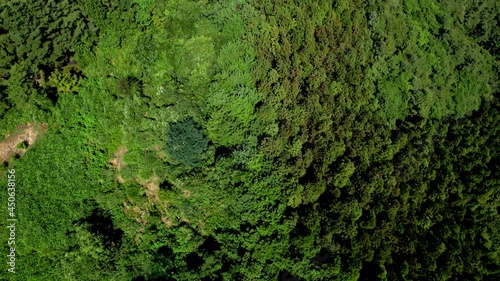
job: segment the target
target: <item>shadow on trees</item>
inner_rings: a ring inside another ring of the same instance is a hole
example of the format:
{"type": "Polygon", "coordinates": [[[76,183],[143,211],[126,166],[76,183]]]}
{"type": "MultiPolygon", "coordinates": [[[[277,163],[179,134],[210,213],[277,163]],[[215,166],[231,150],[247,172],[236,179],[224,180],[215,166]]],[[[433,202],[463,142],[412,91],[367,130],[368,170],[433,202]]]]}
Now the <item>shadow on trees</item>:
{"type": "Polygon", "coordinates": [[[359,279],[357,280],[364,281],[374,281],[379,280],[378,275],[382,272],[380,266],[373,262],[363,262],[363,265],[361,270],[359,279]]]}
{"type": "Polygon", "coordinates": [[[201,246],[200,245],[200,250],[201,250],[207,253],[212,254],[221,249],[220,244],[212,235],[209,235],[205,240],[201,246]]]}
{"type": "Polygon", "coordinates": [[[80,224],[88,224],[88,230],[93,234],[101,238],[104,248],[108,250],[120,248],[124,232],[120,229],[115,227],[110,213],[99,208],[94,208],[89,216],[80,220],[75,223],[80,224]]]}

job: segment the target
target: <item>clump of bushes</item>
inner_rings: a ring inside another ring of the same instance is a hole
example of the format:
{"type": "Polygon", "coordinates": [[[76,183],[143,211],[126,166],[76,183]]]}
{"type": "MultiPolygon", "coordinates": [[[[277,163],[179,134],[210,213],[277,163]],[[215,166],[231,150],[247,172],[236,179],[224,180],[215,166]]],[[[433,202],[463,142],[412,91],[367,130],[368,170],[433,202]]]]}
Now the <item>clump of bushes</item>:
{"type": "Polygon", "coordinates": [[[197,128],[194,119],[190,118],[175,123],[171,123],[167,134],[167,151],[174,160],[180,163],[193,167],[200,166],[201,162],[200,162],[202,153],[207,149],[207,141],[202,132],[197,128]]]}

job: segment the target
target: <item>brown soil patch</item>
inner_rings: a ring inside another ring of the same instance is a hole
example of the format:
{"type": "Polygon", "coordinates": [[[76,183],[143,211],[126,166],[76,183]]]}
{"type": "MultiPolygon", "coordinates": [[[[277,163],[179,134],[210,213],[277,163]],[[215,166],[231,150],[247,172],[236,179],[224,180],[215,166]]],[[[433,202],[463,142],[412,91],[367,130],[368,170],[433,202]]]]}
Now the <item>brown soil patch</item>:
{"type": "Polygon", "coordinates": [[[171,227],[172,225],[172,221],[166,217],[162,217],[161,219],[162,223],[166,225],[167,227],[171,227]]]}
{"type": "Polygon", "coordinates": [[[120,184],[124,184],[125,182],[125,181],[121,176],[119,173],[117,176],[116,174],[116,178],[117,180],[120,184]]]}
{"type": "Polygon", "coordinates": [[[25,154],[28,149],[42,136],[46,133],[47,129],[47,124],[43,123],[27,123],[27,124],[19,126],[12,132],[8,134],[5,139],[0,142],[0,164],[7,163],[11,157],[17,155],[21,156],[25,154]],[[26,148],[18,148],[18,145],[24,143],[26,146],[26,148]]]}
{"type": "Polygon", "coordinates": [[[152,176],[152,177],[146,180],[144,180],[136,179],[139,184],[146,188],[146,193],[150,199],[157,200],[159,200],[159,193],[160,189],[159,186],[160,178],[157,176],[152,176]]]}
{"type": "Polygon", "coordinates": [[[124,208],[124,213],[126,213],[130,210],[130,206],[127,206],[129,205],[125,202],[123,202],[124,208]]]}
{"type": "Polygon", "coordinates": [[[117,171],[117,173],[115,177],[117,181],[121,184],[125,183],[125,180],[122,178],[120,173],[121,169],[125,167],[126,165],[123,160],[123,157],[128,151],[124,145],[120,145],[114,154],[114,158],[109,161],[117,171]]]}
{"type": "Polygon", "coordinates": [[[192,222],[186,218],[187,217],[182,216],[179,218],[179,222],[184,222],[189,224],[190,223],[192,222]]]}
{"type": "MultiPolygon", "coordinates": [[[[169,201],[160,199],[160,177],[154,175],[146,179],[141,179],[139,176],[135,176],[133,180],[142,186],[149,201],[145,203],[144,202],[139,205],[134,206],[132,201],[130,206],[127,202],[123,202],[124,208],[124,213],[128,215],[129,218],[135,219],[143,227],[147,225],[149,217],[148,209],[152,204],[159,210],[161,215],[160,220],[163,225],[168,228],[175,226],[182,222],[190,224],[192,222],[186,218],[184,214],[176,215],[176,219],[170,217],[167,210],[171,206],[169,201]]],[[[188,199],[191,195],[191,191],[185,189],[183,192],[183,196],[188,199]]]]}
{"type": "Polygon", "coordinates": [[[163,160],[167,157],[167,155],[162,147],[163,146],[161,146],[157,144],[157,145],[154,146],[154,150],[156,154],[157,157],[163,160]]]}
{"type": "Polygon", "coordinates": [[[147,219],[149,216],[149,214],[147,210],[146,209],[142,209],[138,206],[135,206],[132,208],[125,203],[127,202],[124,202],[124,213],[129,215],[144,226],[147,225],[148,221],[147,219]],[[133,212],[130,214],[131,209],[133,212]]]}
{"type": "Polygon", "coordinates": [[[127,166],[126,165],[123,160],[123,157],[128,151],[124,145],[120,146],[114,154],[115,158],[112,159],[108,162],[111,163],[119,172],[123,167],[127,166]]]}
{"type": "Polygon", "coordinates": [[[167,156],[167,154],[165,152],[161,151],[156,153],[158,154],[157,155],[161,160],[165,160],[167,156]]]}

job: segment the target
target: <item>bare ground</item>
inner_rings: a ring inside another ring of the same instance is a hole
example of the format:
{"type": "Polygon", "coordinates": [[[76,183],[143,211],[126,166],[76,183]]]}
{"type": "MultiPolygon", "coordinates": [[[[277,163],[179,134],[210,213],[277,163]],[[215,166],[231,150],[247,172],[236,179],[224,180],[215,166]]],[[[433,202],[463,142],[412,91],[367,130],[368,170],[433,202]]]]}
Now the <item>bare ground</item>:
{"type": "Polygon", "coordinates": [[[159,184],[160,178],[157,176],[153,176],[150,178],[145,180],[141,180],[138,178],[136,179],[139,184],[146,188],[146,193],[150,199],[154,201],[158,201],[159,199],[159,190],[160,192],[159,184]]]}
{"type": "Polygon", "coordinates": [[[43,123],[27,123],[27,124],[18,126],[15,130],[7,135],[0,143],[0,164],[8,163],[11,157],[17,155],[21,156],[25,154],[27,150],[29,150],[38,139],[46,133],[47,129],[47,124],[43,123]],[[25,144],[25,148],[17,147],[23,143],[25,144]]]}
{"type": "Polygon", "coordinates": [[[125,168],[125,165],[123,161],[123,157],[128,151],[124,145],[121,145],[114,154],[115,158],[111,159],[109,163],[111,163],[119,172],[124,166],[125,168]]]}
{"type": "Polygon", "coordinates": [[[116,178],[118,182],[122,184],[126,181],[122,178],[120,173],[121,169],[125,167],[126,165],[123,160],[123,157],[128,151],[124,145],[121,145],[114,154],[114,158],[109,161],[117,171],[116,178]]]}

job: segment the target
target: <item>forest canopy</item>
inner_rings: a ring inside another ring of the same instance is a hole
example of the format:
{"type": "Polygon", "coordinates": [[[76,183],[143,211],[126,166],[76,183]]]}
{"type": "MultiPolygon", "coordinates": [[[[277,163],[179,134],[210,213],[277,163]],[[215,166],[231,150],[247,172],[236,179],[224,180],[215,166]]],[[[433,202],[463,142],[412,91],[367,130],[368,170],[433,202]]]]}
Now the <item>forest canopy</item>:
{"type": "Polygon", "coordinates": [[[0,1],[0,162],[2,230],[0,236],[3,261],[1,280],[249,280],[500,280],[500,1],[491,0],[323,1],[305,0],[32,0],[0,1]],[[6,228],[10,212],[16,218],[15,245],[8,245],[11,232],[6,228]],[[13,198],[6,188],[15,169],[15,210],[8,204],[13,198]],[[7,254],[15,252],[15,273],[10,272],[7,254]]]}

